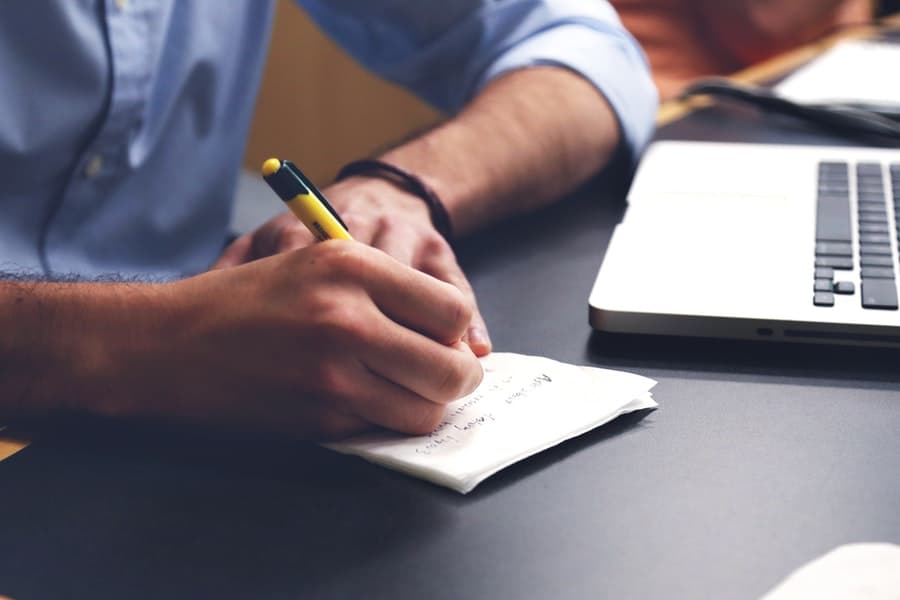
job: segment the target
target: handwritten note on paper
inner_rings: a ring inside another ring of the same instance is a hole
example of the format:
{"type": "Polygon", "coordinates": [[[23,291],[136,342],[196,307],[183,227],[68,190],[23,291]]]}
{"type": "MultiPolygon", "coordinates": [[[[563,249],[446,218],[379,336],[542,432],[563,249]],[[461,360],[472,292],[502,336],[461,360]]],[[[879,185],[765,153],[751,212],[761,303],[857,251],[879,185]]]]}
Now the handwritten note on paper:
{"type": "Polygon", "coordinates": [[[466,493],[486,478],[513,463],[592,429],[628,412],[657,406],[649,392],[656,382],[642,376],[616,371],[570,365],[545,358],[508,353],[494,353],[481,360],[486,374],[481,385],[473,393],[450,404],[443,422],[430,435],[412,437],[386,432],[366,434],[326,446],[340,452],[357,455],[372,462],[466,493]]]}

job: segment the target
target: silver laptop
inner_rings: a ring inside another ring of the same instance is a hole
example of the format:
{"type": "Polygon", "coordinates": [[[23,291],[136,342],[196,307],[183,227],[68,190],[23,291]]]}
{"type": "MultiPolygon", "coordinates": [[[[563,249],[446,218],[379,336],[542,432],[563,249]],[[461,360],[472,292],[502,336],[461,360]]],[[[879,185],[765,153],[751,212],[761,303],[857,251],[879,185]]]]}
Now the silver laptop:
{"type": "Polygon", "coordinates": [[[898,307],[898,233],[900,229],[900,150],[891,149],[684,142],[657,142],[646,151],[628,195],[628,207],[622,223],[616,228],[590,296],[590,323],[598,330],[612,332],[852,344],[900,346],[900,311],[898,307]]]}

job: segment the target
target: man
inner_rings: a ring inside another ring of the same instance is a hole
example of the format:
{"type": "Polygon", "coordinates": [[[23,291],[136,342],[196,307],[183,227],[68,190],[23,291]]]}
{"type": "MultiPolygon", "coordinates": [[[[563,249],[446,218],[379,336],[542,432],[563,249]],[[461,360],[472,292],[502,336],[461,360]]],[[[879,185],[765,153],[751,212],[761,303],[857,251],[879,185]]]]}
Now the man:
{"type": "MultiPolygon", "coordinates": [[[[373,173],[350,177],[325,191],[361,243],[331,242],[316,245],[291,215],[279,218],[221,252],[234,184],[263,60],[273,7],[271,2],[108,0],[101,3],[50,1],[0,4],[0,259],[11,274],[0,285],[0,416],[33,416],[65,410],[130,417],[148,416],[283,432],[315,438],[340,436],[374,426],[421,434],[437,425],[446,403],[474,389],[482,374],[476,356],[490,352],[490,343],[471,290],[422,198],[373,173]],[[58,282],[72,274],[106,281],[58,282]]],[[[457,0],[435,4],[409,0],[307,0],[301,3],[321,26],[373,70],[411,88],[456,117],[381,158],[428,183],[442,201],[457,236],[503,217],[548,203],[589,178],[621,147],[634,159],[649,136],[656,102],[643,57],[606,2],[457,0]]]]}
{"type": "Polygon", "coordinates": [[[647,54],[653,70],[653,76],[663,99],[675,98],[692,80],[704,77],[727,75],[795,47],[812,42],[838,27],[866,22],[872,18],[872,1],[865,0],[612,0],[624,23],[640,42],[647,54]]]}

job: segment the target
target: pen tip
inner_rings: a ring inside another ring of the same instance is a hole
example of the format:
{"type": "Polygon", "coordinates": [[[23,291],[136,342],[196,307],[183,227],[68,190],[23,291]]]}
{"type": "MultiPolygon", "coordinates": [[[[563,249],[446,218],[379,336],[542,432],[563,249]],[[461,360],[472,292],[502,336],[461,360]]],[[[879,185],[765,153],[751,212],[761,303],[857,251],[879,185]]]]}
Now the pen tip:
{"type": "Polygon", "coordinates": [[[273,174],[278,171],[281,167],[281,161],[276,158],[268,158],[262,165],[261,169],[263,176],[269,176],[273,174]]]}

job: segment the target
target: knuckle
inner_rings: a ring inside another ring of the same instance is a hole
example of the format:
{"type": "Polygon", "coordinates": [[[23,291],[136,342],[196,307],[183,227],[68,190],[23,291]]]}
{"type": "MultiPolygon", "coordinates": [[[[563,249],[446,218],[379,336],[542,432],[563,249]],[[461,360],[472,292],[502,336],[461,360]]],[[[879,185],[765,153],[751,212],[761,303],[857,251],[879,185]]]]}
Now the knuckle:
{"type": "Polygon", "coordinates": [[[318,317],[321,330],[322,339],[343,344],[363,342],[367,340],[368,329],[364,314],[357,308],[352,307],[347,303],[329,299],[326,306],[320,307],[318,317]]]}
{"type": "Polygon", "coordinates": [[[366,251],[366,247],[362,244],[349,243],[342,240],[329,240],[316,245],[318,258],[326,265],[330,272],[337,276],[349,277],[355,280],[360,278],[370,270],[372,261],[371,255],[366,251]]]}
{"type": "Polygon", "coordinates": [[[380,214],[376,219],[374,224],[376,228],[382,235],[399,236],[407,237],[411,235],[413,229],[410,225],[407,220],[395,214],[380,214]]]}
{"type": "Polygon", "coordinates": [[[481,384],[484,378],[484,371],[479,360],[473,356],[473,361],[475,361],[470,371],[471,375],[467,386],[462,395],[468,395],[475,391],[481,384]]]}
{"type": "Polygon", "coordinates": [[[448,296],[447,314],[451,324],[455,330],[464,331],[471,321],[474,314],[474,301],[468,297],[465,293],[454,286],[452,286],[448,296]]]}
{"type": "Polygon", "coordinates": [[[423,235],[423,240],[422,247],[424,252],[432,256],[439,256],[448,254],[453,255],[452,249],[446,239],[439,233],[435,230],[432,229],[423,235]]]}
{"type": "Polygon", "coordinates": [[[395,216],[387,214],[381,214],[377,216],[375,223],[376,228],[382,231],[389,232],[397,228],[399,221],[395,216]]]}
{"type": "Polygon", "coordinates": [[[438,387],[437,390],[439,397],[434,399],[442,403],[450,402],[461,397],[470,391],[470,383],[472,379],[468,372],[461,364],[451,364],[444,367],[442,372],[439,373],[438,387]]]}
{"type": "Polygon", "coordinates": [[[332,402],[338,398],[342,397],[345,384],[346,375],[338,364],[328,361],[324,361],[314,366],[314,380],[318,393],[325,397],[327,400],[332,402]]]}

